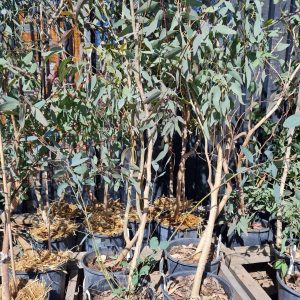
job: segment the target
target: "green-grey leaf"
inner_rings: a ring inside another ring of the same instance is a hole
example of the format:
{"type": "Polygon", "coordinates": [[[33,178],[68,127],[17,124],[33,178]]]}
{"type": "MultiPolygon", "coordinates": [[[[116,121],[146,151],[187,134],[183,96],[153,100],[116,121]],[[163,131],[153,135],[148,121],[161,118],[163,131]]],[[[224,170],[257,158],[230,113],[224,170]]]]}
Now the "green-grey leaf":
{"type": "Polygon", "coordinates": [[[300,114],[295,114],[287,118],[283,124],[283,127],[288,128],[296,127],[300,126],[300,114]]]}
{"type": "Polygon", "coordinates": [[[215,32],[217,32],[223,34],[228,34],[233,35],[231,34],[236,34],[236,31],[227,26],[222,24],[219,24],[217,25],[213,28],[215,32]]]}
{"type": "Polygon", "coordinates": [[[253,154],[246,148],[242,146],[240,146],[241,150],[244,154],[250,163],[254,163],[253,154]]]}
{"type": "Polygon", "coordinates": [[[31,112],[32,114],[38,122],[40,122],[44,127],[48,126],[48,122],[41,111],[39,111],[41,110],[33,106],[31,108],[31,112]]]}
{"type": "Polygon", "coordinates": [[[5,102],[0,104],[0,111],[3,112],[12,111],[16,109],[19,105],[19,101],[16,99],[5,95],[1,97],[5,100],[5,102]]]}

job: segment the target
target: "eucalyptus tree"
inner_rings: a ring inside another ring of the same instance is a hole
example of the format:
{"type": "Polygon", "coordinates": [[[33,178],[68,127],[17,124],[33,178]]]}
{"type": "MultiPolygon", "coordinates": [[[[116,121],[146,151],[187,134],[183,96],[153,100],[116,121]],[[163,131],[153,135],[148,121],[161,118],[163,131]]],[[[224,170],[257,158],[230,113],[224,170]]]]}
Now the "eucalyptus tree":
{"type": "Polygon", "coordinates": [[[296,62],[294,54],[298,52],[298,45],[293,50],[293,54],[285,70],[285,76],[278,76],[277,66],[275,62],[279,61],[284,71],[285,66],[283,62],[278,59],[278,53],[290,46],[279,41],[274,49],[269,49],[269,38],[284,34],[276,29],[272,29],[271,25],[277,22],[285,22],[286,15],[278,20],[272,20],[264,21],[262,13],[262,3],[258,1],[240,1],[234,7],[230,1],[220,1],[212,6],[207,6],[203,3],[193,3],[193,7],[188,3],[178,3],[178,12],[174,17],[172,23],[172,29],[180,34],[177,58],[180,62],[177,78],[180,78],[181,87],[193,110],[194,116],[203,135],[206,160],[208,164],[208,183],[210,187],[211,207],[208,224],[196,252],[201,252],[191,298],[196,300],[199,296],[199,289],[205,265],[209,252],[215,219],[226,203],[232,190],[232,183],[222,174],[229,174],[229,164],[232,158],[236,159],[236,165],[233,170],[240,196],[240,210],[244,211],[244,203],[242,183],[242,166],[246,158],[250,158],[248,147],[256,132],[281,106],[284,101],[290,96],[295,97],[295,87],[298,83],[298,74],[300,67],[296,62]],[[266,75],[265,70],[266,63],[274,70],[280,81],[267,112],[252,125],[251,118],[251,107],[260,97],[266,75]],[[249,122],[240,121],[239,106],[247,104],[244,116],[249,122]],[[218,193],[221,186],[226,184],[225,195],[218,202],[218,193]],[[244,139],[239,149],[234,149],[238,139],[244,139]]]}

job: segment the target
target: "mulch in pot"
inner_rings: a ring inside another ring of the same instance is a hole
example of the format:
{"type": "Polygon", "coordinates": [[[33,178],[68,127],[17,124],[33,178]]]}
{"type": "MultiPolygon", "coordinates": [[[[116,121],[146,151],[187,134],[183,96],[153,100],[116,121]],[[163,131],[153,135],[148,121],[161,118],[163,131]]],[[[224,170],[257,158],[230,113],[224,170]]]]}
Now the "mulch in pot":
{"type": "Polygon", "coordinates": [[[199,217],[189,213],[180,213],[178,216],[174,217],[170,214],[162,216],[157,219],[162,225],[166,226],[170,226],[174,228],[178,228],[179,231],[182,231],[190,229],[196,229],[202,222],[202,218],[199,217]]]}
{"type": "Polygon", "coordinates": [[[111,208],[105,209],[102,204],[96,205],[92,207],[88,207],[87,211],[89,212],[88,220],[85,224],[87,229],[95,234],[98,234],[110,236],[121,234],[123,231],[123,216],[121,207],[115,203],[111,204],[110,202],[109,207],[111,208]]]}
{"type": "Polygon", "coordinates": [[[70,259],[71,252],[67,251],[59,251],[57,252],[45,250],[36,251],[32,250],[28,250],[21,256],[16,258],[15,263],[15,270],[25,272],[45,272],[49,270],[53,270],[58,269],[63,265],[69,261],[70,259]]]}
{"type": "Polygon", "coordinates": [[[147,291],[147,287],[144,287],[140,289],[133,294],[129,294],[128,292],[123,292],[120,296],[120,294],[117,295],[112,291],[111,290],[98,293],[98,294],[93,297],[92,296],[92,300],[117,300],[122,299],[139,300],[143,299],[144,300],[150,300],[152,299],[150,295],[149,295],[147,291]]]}
{"type": "MultiPolygon", "coordinates": [[[[190,296],[194,279],[194,274],[189,276],[180,276],[175,279],[169,281],[167,285],[167,291],[170,296],[175,300],[183,300],[190,299],[190,296]]],[[[201,299],[227,300],[228,298],[223,288],[216,278],[212,277],[206,277],[203,281],[200,292],[201,299]]],[[[160,295],[158,299],[162,299],[160,295]]]]}
{"type": "MultiPolygon", "coordinates": [[[[53,240],[58,240],[60,239],[69,237],[71,235],[75,235],[76,231],[77,231],[78,225],[73,221],[62,218],[57,217],[52,220],[50,220],[50,239],[53,240]]],[[[29,233],[34,239],[34,240],[43,242],[44,241],[48,240],[48,226],[40,219],[39,223],[37,224],[33,224],[33,226],[29,229],[29,233]]]]}
{"type": "Polygon", "coordinates": [[[74,219],[82,217],[82,212],[76,205],[62,200],[63,201],[56,201],[50,204],[50,215],[53,217],[66,218],[64,219],[70,220],[74,220],[74,219]]]}
{"type": "Polygon", "coordinates": [[[100,255],[99,257],[94,257],[93,259],[89,259],[87,262],[87,266],[91,269],[96,271],[103,272],[103,267],[100,265],[103,264],[105,268],[106,269],[110,272],[119,272],[124,270],[125,272],[126,268],[122,266],[122,263],[117,266],[115,266],[115,263],[116,257],[112,257],[104,255],[100,255]]]}
{"type": "MultiPolygon", "coordinates": [[[[47,299],[49,290],[46,286],[46,284],[38,280],[31,280],[21,279],[17,278],[17,284],[16,289],[17,289],[13,294],[11,298],[11,299],[18,300],[43,300],[47,299]]],[[[12,281],[10,283],[10,290],[13,291],[14,287],[14,285],[12,281]]],[[[2,300],[2,286],[0,286],[0,300],[2,300]]]]}
{"type": "Polygon", "coordinates": [[[300,293],[300,273],[294,273],[296,274],[287,275],[285,276],[284,281],[287,286],[297,292],[300,293]]]}
{"type": "MultiPolygon", "coordinates": [[[[197,264],[200,256],[194,255],[198,245],[192,244],[192,243],[188,245],[180,245],[174,246],[168,251],[171,256],[176,259],[185,263],[193,264],[197,264]]],[[[216,253],[214,245],[212,243],[211,247],[211,250],[209,254],[208,261],[213,261],[216,257],[216,253]]]]}

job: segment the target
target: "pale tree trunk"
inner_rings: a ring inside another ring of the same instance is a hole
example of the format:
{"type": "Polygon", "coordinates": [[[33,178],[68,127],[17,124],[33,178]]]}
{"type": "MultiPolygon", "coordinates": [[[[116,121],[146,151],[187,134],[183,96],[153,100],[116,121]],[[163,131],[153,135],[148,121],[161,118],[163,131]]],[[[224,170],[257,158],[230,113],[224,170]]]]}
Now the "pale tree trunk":
{"type": "Polygon", "coordinates": [[[213,231],[215,222],[217,216],[218,208],[218,194],[221,184],[222,180],[222,176],[223,154],[222,149],[220,145],[218,145],[218,154],[216,172],[215,177],[215,181],[213,186],[213,190],[211,192],[211,206],[209,218],[206,230],[206,235],[201,239],[205,239],[205,244],[199,260],[191,293],[191,299],[195,300],[196,299],[200,299],[199,294],[204,271],[206,263],[207,262],[211,247],[213,231]]]}
{"type": "Polygon", "coordinates": [[[190,112],[185,106],[184,113],[184,119],[185,121],[183,130],[182,135],[182,143],[181,158],[178,172],[177,177],[176,198],[176,202],[174,211],[174,215],[175,219],[178,216],[180,209],[181,202],[183,194],[183,191],[185,191],[184,184],[185,186],[185,172],[186,154],[186,150],[188,134],[188,124],[190,117],[190,112]]]}
{"type": "Polygon", "coordinates": [[[137,261],[140,254],[141,249],[144,236],[145,227],[147,222],[147,217],[149,206],[150,183],[151,181],[151,167],[153,151],[153,141],[152,137],[151,137],[148,143],[147,155],[146,164],[146,183],[143,195],[143,199],[144,201],[142,218],[140,224],[139,228],[140,232],[139,233],[133,258],[131,262],[130,268],[129,281],[129,286],[131,289],[133,288],[132,283],[132,277],[135,270],[137,266],[137,261]]]}
{"type": "Polygon", "coordinates": [[[169,145],[169,154],[170,158],[169,167],[169,196],[172,197],[173,197],[174,193],[174,162],[172,148],[173,148],[173,144],[172,137],[170,137],[170,139],[168,143],[169,145]]]}
{"type": "MultiPolygon", "coordinates": [[[[144,201],[143,206],[143,212],[139,230],[140,230],[138,237],[136,246],[133,258],[131,262],[129,278],[128,282],[128,286],[132,289],[132,277],[137,265],[137,260],[139,256],[143,240],[149,205],[149,199],[151,176],[151,167],[153,151],[153,137],[152,133],[154,132],[155,128],[147,130],[147,141],[148,143],[147,148],[146,171],[146,184],[144,189],[143,198],[144,201]]],[[[136,21],[134,4],[134,0],[130,0],[131,21],[135,44],[135,48],[133,64],[133,69],[135,82],[144,107],[145,118],[149,118],[149,111],[142,83],[140,76],[141,71],[140,68],[140,62],[139,29],[139,25],[136,21]]],[[[144,136],[141,136],[142,141],[144,136]]]]}
{"type": "MultiPolygon", "coordinates": [[[[284,163],[283,173],[281,178],[280,187],[280,199],[281,201],[280,206],[278,210],[276,224],[276,245],[279,249],[281,247],[282,237],[282,223],[281,219],[282,217],[282,213],[280,208],[284,206],[284,196],[285,186],[289,168],[290,162],[291,150],[291,143],[292,145],[293,138],[295,131],[295,127],[292,127],[288,129],[287,138],[287,144],[285,152],[284,163]]],[[[300,116],[300,85],[299,87],[295,114],[300,116]]]]}
{"type": "Polygon", "coordinates": [[[48,234],[48,248],[51,253],[51,241],[50,222],[49,213],[50,207],[49,202],[48,179],[48,175],[47,171],[42,171],[42,187],[44,196],[42,201],[45,200],[46,206],[45,204],[45,209],[41,212],[44,214],[45,224],[47,228],[48,234]]]}
{"type": "Polygon", "coordinates": [[[1,128],[0,129],[0,150],[1,168],[2,172],[3,190],[5,201],[5,208],[2,220],[4,224],[4,234],[3,239],[1,263],[2,275],[2,300],[10,300],[9,274],[9,262],[8,258],[9,252],[9,228],[8,224],[10,221],[10,207],[9,192],[7,184],[6,170],[5,165],[4,153],[2,137],[1,128]]]}

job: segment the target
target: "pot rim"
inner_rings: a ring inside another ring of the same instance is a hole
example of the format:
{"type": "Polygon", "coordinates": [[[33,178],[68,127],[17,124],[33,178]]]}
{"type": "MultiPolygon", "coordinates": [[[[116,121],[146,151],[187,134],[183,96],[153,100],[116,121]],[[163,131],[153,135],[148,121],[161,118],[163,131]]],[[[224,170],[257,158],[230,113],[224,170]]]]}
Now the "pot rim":
{"type": "Polygon", "coordinates": [[[280,275],[280,273],[278,270],[276,273],[276,278],[279,284],[282,288],[286,290],[293,295],[298,297],[299,299],[300,297],[300,293],[287,286],[283,280],[282,279],[280,275]]]}

